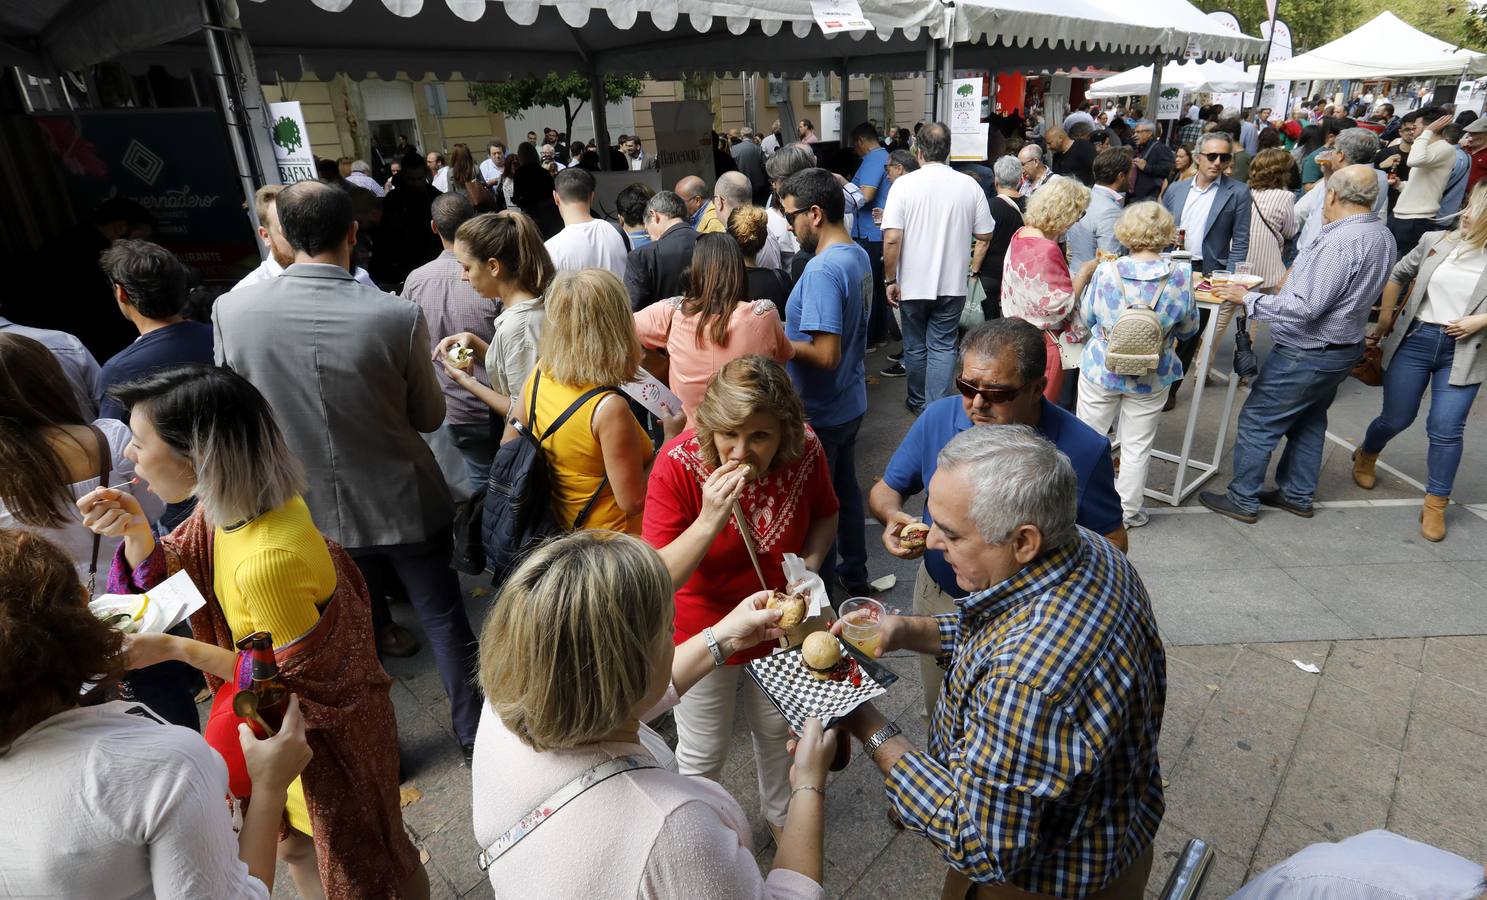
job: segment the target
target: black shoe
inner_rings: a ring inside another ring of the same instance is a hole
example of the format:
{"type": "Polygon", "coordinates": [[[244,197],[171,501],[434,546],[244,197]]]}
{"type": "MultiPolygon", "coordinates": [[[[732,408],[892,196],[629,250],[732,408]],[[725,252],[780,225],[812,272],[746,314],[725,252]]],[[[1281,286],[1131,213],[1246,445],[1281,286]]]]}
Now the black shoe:
{"type": "Polygon", "coordinates": [[[923,406],[917,406],[907,401],[905,403],[905,408],[913,415],[917,417],[923,412],[924,408],[923,406]]]}
{"type": "Polygon", "coordinates": [[[903,350],[901,349],[898,351],[887,355],[888,360],[894,363],[901,363],[903,354],[903,350]]]}
{"type": "Polygon", "coordinates": [[[900,378],[905,377],[907,373],[905,368],[899,361],[894,363],[880,371],[880,375],[887,378],[900,378]]]}
{"type": "Polygon", "coordinates": [[[1259,502],[1263,505],[1284,510],[1294,515],[1308,519],[1314,517],[1314,509],[1310,507],[1303,507],[1293,503],[1285,498],[1277,488],[1272,490],[1262,491],[1258,496],[1259,502]]]}
{"type": "Polygon", "coordinates": [[[475,745],[473,743],[466,745],[462,745],[462,751],[465,764],[467,768],[472,768],[475,749],[475,745]]]}
{"type": "Polygon", "coordinates": [[[1200,492],[1199,497],[1200,502],[1203,506],[1216,513],[1247,524],[1255,524],[1258,520],[1257,514],[1244,512],[1232,503],[1226,494],[1207,492],[1200,492]]]}

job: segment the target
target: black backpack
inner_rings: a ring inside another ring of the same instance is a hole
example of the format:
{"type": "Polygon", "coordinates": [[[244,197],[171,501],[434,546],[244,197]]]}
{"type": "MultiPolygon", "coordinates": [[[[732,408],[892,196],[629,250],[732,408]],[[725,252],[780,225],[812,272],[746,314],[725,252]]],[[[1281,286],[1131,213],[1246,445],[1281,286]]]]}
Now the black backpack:
{"type": "MultiPolygon", "coordinates": [[[[547,538],[581,528],[607,483],[607,474],[571,525],[555,522],[551,506],[551,477],[542,442],[555,433],[589,400],[604,393],[619,393],[615,387],[596,387],[579,396],[539,437],[534,432],[536,399],[540,378],[540,371],[533,377],[527,426],[512,422],[518,438],[499,446],[483,494],[470,498],[471,520],[464,523],[460,536],[468,538],[478,531],[486,567],[494,573],[493,583],[500,584],[525,555],[547,538]]],[[[465,539],[464,555],[472,555],[471,541],[465,539]]]]}

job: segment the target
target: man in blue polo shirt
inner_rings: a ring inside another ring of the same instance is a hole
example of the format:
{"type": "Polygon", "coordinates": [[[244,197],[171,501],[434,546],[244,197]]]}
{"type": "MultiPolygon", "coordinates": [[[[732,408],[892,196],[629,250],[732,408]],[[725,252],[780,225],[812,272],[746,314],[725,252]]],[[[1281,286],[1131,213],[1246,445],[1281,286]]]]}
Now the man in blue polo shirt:
{"type": "Polygon", "coordinates": [[[786,303],[785,330],[794,348],[794,357],[787,365],[811,426],[821,442],[840,506],[837,540],[820,573],[830,585],[833,573],[850,596],[866,595],[871,588],[868,584],[863,502],[855,465],[855,441],[867,408],[864,359],[873,268],[866,252],[849,235],[844,224],[844,197],[833,173],[821,168],[807,168],[788,177],[779,188],[781,211],[804,250],[812,253],[786,303]]]}
{"type": "MultiPolygon", "coordinates": [[[[1043,399],[1045,348],[1041,332],[1028,323],[1011,317],[988,321],[967,334],[962,343],[956,385],[962,395],[933,401],[915,421],[868,497],[871,513],[884,524],[883,543],[890,554],[903,559],[924,558],[924,564],[915,581],[914,615],[933,615],[955,611],[955,600],[965,595],[941,551],[902,548],[898,534],[905,524],[919,520],[903,510],[903,501],[925,489],[936,470],[938,453],[959,433],[980,425],[1028,425],[1055,444],[1071,461],[1078,480],[1077,525],[1105,536],[1124,551],[1127,546],[1120,499],[1115,489],[1109,441],[1067,411],[1043,399]]],[[[926,714],[932,712],[944,673],[931,656],[921,659],[926,714]]],[[[931,523],[927,506],[922,520],[931,523]]]]}
{"type": "Polygon", "coordinates": [[[873,345],[883,344],[890,339],[902,340],[888,306],[883,268],[883,238],[881,229],[873,217],[874,210],[881,211],[886,201],[890,185],[887,176],[889,153],[882,146],[876,127],[871,123],[862,123],[851,130],[851,147],[861,161],[852,179],[861,192],[865,205],[859,206],[854,216],[851,233],[854,240],[868,253],[873,269],[874,285],[868,324],[868,342],[873,345]]]}

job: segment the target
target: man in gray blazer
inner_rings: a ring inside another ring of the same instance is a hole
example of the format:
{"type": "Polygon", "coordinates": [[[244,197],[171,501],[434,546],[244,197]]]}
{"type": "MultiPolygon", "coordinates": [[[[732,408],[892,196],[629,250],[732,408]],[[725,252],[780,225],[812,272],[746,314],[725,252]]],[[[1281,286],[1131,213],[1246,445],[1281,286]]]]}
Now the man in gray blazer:
{"type": "Polygon", "coordinates": [[[451,705],[455,733],[464,747],[473,747],[481,703],[473,688],[475,639],[462,603],[458,578],[450,568],[453,502],[435,459],[419,434],[437,430],[445,415],[445,400],[429,357],[427,326],[417,305],[356,282],[348,270],[357,232],[350,195],[334,186],[306,180],[286,188],[276,199],[282,233],[295,251],[295,262],[278,278],[224,295],[213,309],[216,361],[244,376],[267,397],[290,448],[305,466],[308,488],[305,498],[318,529],[344,546],[358,563],[373,599],[374,625],[380,630],[392,622],[382,602],[389,574],[402,582],[426,632],[451,705]]]}
{"type": "Polygon", "coordinates": [[[1092,166],[1095,182],[1085,214],[1068,232],[1069,268],[1076,272],[1086,263],[1097,258],[1097,250],[1121,255],[1123,249],[1115,236],[1115,226],[1124,208],[1124,196],[1131,167],[1131,150],[1122,147],[1103,150],[1097,156],[1092,166]]]}

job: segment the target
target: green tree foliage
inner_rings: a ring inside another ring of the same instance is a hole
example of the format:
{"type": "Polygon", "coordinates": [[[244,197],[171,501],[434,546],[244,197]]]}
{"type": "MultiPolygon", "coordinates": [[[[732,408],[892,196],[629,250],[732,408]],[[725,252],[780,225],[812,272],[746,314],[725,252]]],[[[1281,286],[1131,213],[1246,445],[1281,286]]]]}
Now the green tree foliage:
{"type": "MultiPolygon", "coordinates": [[[[1482,6],[1474,0],[1279,0],[1278,14],[1291,28],[1295,51],[1298,55],[1340,37],[1387,10],[1413,26],[1442,40],[1478,50],[1487,49],[1487,24],[1482,6]]],[[[1205,11],[1228,10],[1238,18],[1245,33],[1259,36],[1261,23],[1267,14],[1265,0],[1197,0],[1197,5],[1205,11]]]]}
{"type": "MultiPolygon", "coordinates": [[[[484,104],[490,111],[506,116],[516,116],[533,107],[542,106],[562,107],[565,118],[565,133],[572,136],[573,124],[579,112],[590,97],[590,84],[586,75],[575,72],[564,74],[551,73],[541,78],[513,79],[501,82],[473,83],[468,87],[472,101],[484,104]]],[[[603,80],[607,100],[638,96],[644,89],[644,80],[631,76],[605,76],[603,80]]]]}

